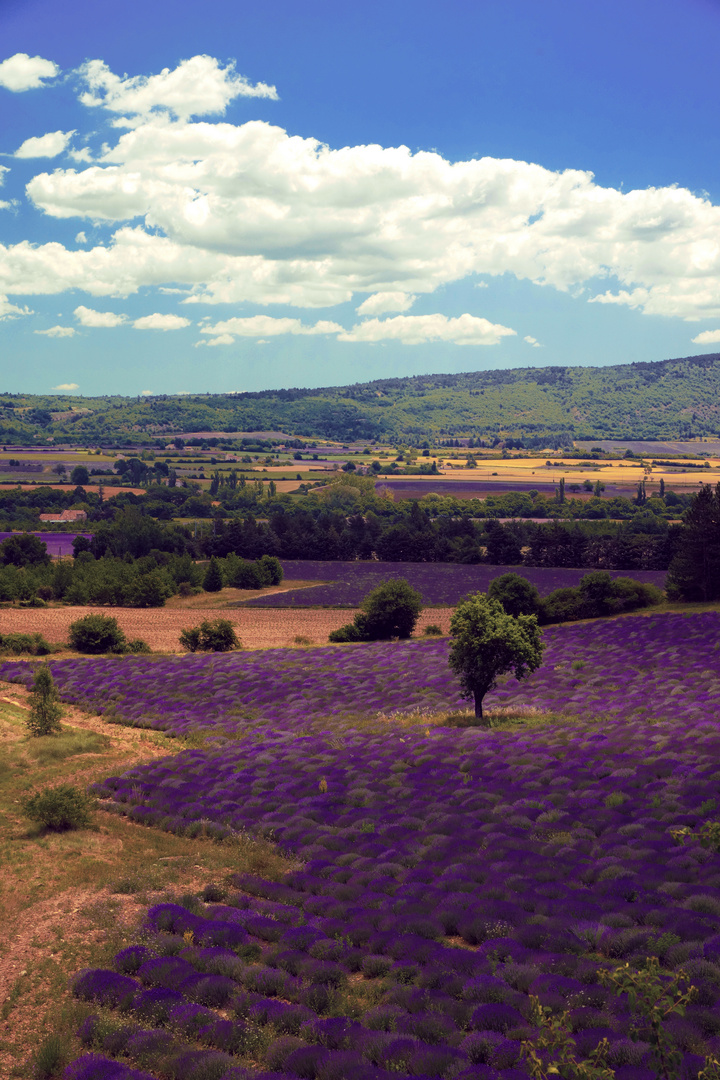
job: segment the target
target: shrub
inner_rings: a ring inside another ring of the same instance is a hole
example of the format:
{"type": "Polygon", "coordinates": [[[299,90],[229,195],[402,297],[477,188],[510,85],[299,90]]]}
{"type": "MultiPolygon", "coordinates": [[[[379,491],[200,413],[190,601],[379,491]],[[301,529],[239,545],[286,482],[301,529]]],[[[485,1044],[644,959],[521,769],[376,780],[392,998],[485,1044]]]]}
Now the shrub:
{"type": "Polygon", "coordinates": [[[257,563],[250,560],[239,559],[231,556],[226,561],[226,571],[228,579],[228,584],[235,588],[244,589],[261,589],[265,583],[263,576],[257,563]]]}
{"type": "Polygon", "coordinates": [[[268,585],[277,585],[282,582],[284,575],[283,569],[279,559],[274,556],[264,554],[257,562],[263,580],[263,584],[268,585]]]}
{"type": "Polygon", "coordinates": [[[142,639],[130,639],[125,646],[125,652],[132,654],[148,654],[152,653],[152,649],[148,643],[142,639]]]}
{"type": "Polygon", "coordinates": [[[335,642],[388,640],[394,637],[405,639],[410,637],[422,609],[421,595],[402,577],[384,582],[369,593],[361,603],[362,610],[355,618],[353,624],[347,624],[329,634],[329,640],[335,642]]]}
{"type": "Polygon", "coordinates": [[[61,831],[89,826],[94,800],[88,794],[69,784],[62,784],[31,795],[22,802],[23,811],[30,820],[55,831],[61,831]]]}
{"type": "Polygon", "coordinates": [[[90,614],[70,624],[70,646],[81,653],[97,654],[109,652],[124,652],[126,644],[125,634],[119,626],[115,618],[99,614],[90,614]]]}
{"type": "Polygon", "coordinates": [[[179,641],[183,648],[191,652],[204,651],[225,652],[243,647],[236,634],[232,623],[228,620],[219,618],[215,620],[205,620],[197,627],[183,629],[180,634],[179,641]]]}
{"type": "Polygon", "coordinates": [[[30,700],[31,706],[26,723],[30,735],[38,737],[49,735],[60,731],[60,720],[62,716],[62,710],[59,704],[59,697],[49,668],[45,663],[36,671],[30,700]]]}
{"type": "Polygon", "coordinates": [[[34,1060],[34,1073],[36,1080],[45,1080],[58,1074],[61,1068],[66,1064],[68,1053],[68,1047],[62,1036],[56,1033],[51,1033],[41,1043],[36,1052],[34,1060]]]}
{"type": "Polygon", "coordinates": [[[442,636],[442,628],[437,624],[429,624],[424,627],[423,632],[424,636],[442,636]]]}
{"type": "Polygon", "coordinates": [[[39,656],[43,656],[53,652],[60,647],[51,645],[40,633],[27,634],[23,633],[0,634],[0,653],[7,653],[13,655],[27,654],[39,656]]]}
{"type": "Polygon", "coordinates": [[[540,609],[540,598],[538,589],[522,576],[514,573],[507,573],[492,580],[488,589],[488,596],[500,603],[507,614],[514,616],[532,614],[537,615],[540,609]]]}
{"type": "Polygon", "coordinates": [[[189,652],[196,652],[200,647],[200,637],[201,631],[200,627],[190,627],[182,630],[179,637],[179,644],[189,652]]]}

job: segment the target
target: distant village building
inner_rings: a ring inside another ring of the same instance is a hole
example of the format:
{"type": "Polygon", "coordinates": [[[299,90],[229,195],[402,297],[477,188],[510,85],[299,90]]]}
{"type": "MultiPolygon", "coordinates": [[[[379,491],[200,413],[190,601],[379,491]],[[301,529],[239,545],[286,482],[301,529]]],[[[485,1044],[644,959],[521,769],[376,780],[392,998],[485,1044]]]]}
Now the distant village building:
{"type": "Polygon", "coordinates": [[[59,514],[48,513],[39,515],[40,521],[50,523],[55,523],[72,522],[86,520],[87,516],[86,511],[78,509],[74,510],[64,510],[59,514]]]}

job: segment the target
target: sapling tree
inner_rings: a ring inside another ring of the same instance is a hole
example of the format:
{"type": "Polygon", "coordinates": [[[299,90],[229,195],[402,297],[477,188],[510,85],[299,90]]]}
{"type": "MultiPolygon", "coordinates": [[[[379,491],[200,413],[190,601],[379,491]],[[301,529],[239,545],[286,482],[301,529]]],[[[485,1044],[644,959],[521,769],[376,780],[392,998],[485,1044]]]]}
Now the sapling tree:
{"type": "Polygon", "coordinates": [[[26,723],[30,735],[38,737],[54,734],[60,731],[60,720],[62,716],[62,710],[59,704],[59,696],[50,670],[47,664],[43,664],[36,672],[30,700],[31,704],[30,710],[26,723]]]}
{"type": "Polygon", "coordinates": [[[459,676],[463,695],[474,699],[475,717],[483,723],[483,700],[486,694],[496,687],[498,676],[511,672],[520,680],[540,667],[544,647],[535,614],[513,616],[507,613],[499,602],[482,593],[476,593],[463,600],[455,610],[451,620],[450,633],[452,641],[449,657],[450,668],[459,676]]]}

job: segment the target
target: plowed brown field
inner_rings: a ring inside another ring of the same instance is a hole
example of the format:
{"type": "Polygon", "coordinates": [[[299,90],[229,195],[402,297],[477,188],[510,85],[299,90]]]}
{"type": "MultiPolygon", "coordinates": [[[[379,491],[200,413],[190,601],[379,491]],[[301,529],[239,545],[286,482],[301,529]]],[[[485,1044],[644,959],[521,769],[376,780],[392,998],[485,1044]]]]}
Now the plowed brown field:
{"type": "MultiPolygon", "coordinates": [[[[128,638],[143,638],[155,652],[181,652],[177,638],[184,627],[196,625],[205,618],[227,618],[232,622],[245,648],[255,649],[291,646],[295,636],[306,636],[315,645],[327,644],[329,632],[352,620],[357,611],[349,609],[336,610],[330,609],[301,610],[281,609],[232,609],[209,606],[205,608],[194,607],[190,610],[167,608],[140,609],[78,606],[41,609],[22,609],[8,608],[0,610],[0,633],[21,632],[38,632],[51,642],[67,642],[70,623],[90,613],[98,613],[115,617],[128,638]]],[[[422,634],[423,627],[431,623],[440,625],[444,633],[448,632],[452,609],[434,608],[421,614],[416,633],[422,634]]]]}

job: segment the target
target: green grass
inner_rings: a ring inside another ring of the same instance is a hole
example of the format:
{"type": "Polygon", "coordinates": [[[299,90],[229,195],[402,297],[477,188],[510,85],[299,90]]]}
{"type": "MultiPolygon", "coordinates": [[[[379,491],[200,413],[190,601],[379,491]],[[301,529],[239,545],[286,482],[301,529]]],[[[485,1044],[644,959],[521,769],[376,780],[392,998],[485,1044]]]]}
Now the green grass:
{"type": "Polygon", "coordinates": [[[58,735],[31,738],[25,746],[25,751],[38,766],[48,765],[72,757],[89,754],[101,754],[110,747],[111,741],[107,736],[95,733],[72,729],[64,727],[58,735]]]}

